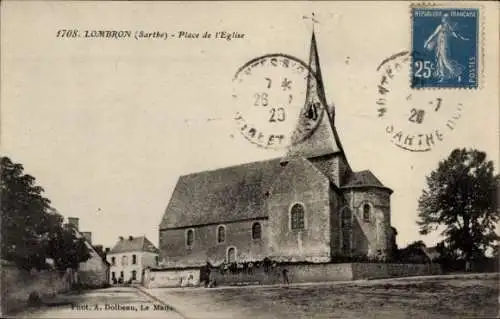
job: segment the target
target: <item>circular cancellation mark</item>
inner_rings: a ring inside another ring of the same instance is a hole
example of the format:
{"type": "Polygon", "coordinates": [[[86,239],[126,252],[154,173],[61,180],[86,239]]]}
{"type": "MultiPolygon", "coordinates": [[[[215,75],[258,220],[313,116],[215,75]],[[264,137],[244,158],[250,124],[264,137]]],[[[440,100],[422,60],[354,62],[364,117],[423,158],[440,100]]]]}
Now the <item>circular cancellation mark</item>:
{"type": "Polygon", "coordinates": [[[384,122],[386,135],[394,145],[405,150],[415,152],[424,152],[429,151],[444,140],[447,134],[454,130],[462,114],[463,105],[450,95],[445,89],[423,90],[410,89],[410,68],[411,54],[408,50],[395,54],[383,60],[377,68],[378,75],[376,108],[378,118],[384,122]]]}
{"type": "Polygon", "coordinates": [[[304,62],[292,56],[283,54],[268,54],[251,60],[238,69],[233,79],[233,100],[237,109],[235,118],[239,131],[248,141],[261,147],[276,149],[285,148],[293,144],[299,143],[311,136],[320,122],[324,112],[323,102],[317,92],[318,81],[316,76],[304,62]]]}

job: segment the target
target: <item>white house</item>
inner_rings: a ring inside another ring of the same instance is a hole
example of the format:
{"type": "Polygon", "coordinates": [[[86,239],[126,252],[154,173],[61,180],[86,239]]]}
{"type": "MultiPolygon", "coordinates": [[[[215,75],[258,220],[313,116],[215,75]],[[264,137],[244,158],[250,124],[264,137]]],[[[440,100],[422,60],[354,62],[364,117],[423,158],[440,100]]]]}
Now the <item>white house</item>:
{"type": "Polygon", "coordinates": [[[107,255],[107,260],[110,264],[110,284],[123,283],[141,283],[144,272],[144,269],[148,267],[154,267],[158,266],[159,260],[159,251],[145,236],[137,237],[130,236],[126,239],[120,236],[119,240],[107,255]]]}

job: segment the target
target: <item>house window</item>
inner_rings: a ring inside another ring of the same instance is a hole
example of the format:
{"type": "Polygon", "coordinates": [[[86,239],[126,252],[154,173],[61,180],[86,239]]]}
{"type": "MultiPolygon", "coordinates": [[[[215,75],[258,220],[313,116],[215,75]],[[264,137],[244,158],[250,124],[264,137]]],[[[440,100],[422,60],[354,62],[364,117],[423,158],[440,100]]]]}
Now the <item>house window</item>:
{"type": "Polygon", "coordinates": [[[116,280],[116,276],[115,272],[113,272],[111,273],[112,277],[112,280],[116,280]]]}
{"type": "Polygon", "coordinates": [[[304,208],[303,204],[297,203],[292,206],[290,215],[291,221],[291,229],[294,230],[300,230],[305,228],[304,213],[304,208]]]}
{"type": "Polygon", "coordinates": [[[227,251],[227,261],[228,263],[232,263],[236,261],[236,248],[234,247],[229,247],[227,251]]]}
{"type": "Polygon", "coordinates": [[[137,257],[134,253],[134,255],[132,255],[132,264],[135,264],[133,265],[137,264],[137,257]]]}
{"type": "Polygon", "coordinates": [[[159,265],[159,256],[155,256],[155,264],[158,265],[159,265]]]}
{"type": "Polygon", "coordinates": [[[370,205],[368,204],[364,204],[363,207],[363,219],[365,222],[369,222],[370,221],[371,209],[370,205]]]}
{"type": "Polygon", "coordinates": [[[194,240],[194,230],[192,229],[188,229],[186,232],[186,244],[189,248],[193,246],[194,240]]]}
{"type": "Polygon", "coordinates": [[[137,274],[136,270],[133,270],[131,273],[131,279],[133,280],[137,280],[137,274]]]}
{"type": "Polygon", "coordinates": [[[221,243],[225,242],[226,232],[225,231],[225,226],[221,225],[220,224],[217,228],[217,243],[221,243]]]}
{"type": "Polygon", "coordinates": [[[128,256],[122,256],[122,266],[127,266],[128,264],[128,256]]]}
{"type": "Polygon", "coordinates": [[[113,257],[112,256],[111,261],[112,266],[115,266],[116,264],[116,259],[117,258],[113,257]]]}
{"type": "Polygon", "coordinates": [[[261,239],[262,228],[260,223],[257,222],[252,225],[252,239],[261,239]]]}
{"type": "Polygon", "coordinates": [[[124,276],[124,272],[122,271],[120,271],[120,278],[122,278],[123,280],[124,276]]]}

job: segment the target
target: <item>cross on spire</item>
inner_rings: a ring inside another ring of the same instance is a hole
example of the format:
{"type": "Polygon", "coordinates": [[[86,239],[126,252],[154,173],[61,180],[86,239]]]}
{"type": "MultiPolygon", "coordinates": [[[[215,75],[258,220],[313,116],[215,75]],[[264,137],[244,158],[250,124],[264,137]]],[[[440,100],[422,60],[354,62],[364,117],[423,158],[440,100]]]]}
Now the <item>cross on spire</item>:
{"type": "Polygon", "coordinates": [[[305,20],[310,20],[312,25],[313,31],[314,33],[314,28],[315,24],[319,24],[319,22],[316,17],[314,12],[312,12],[310,16],[303,16],[302,18],[305,20]]]}

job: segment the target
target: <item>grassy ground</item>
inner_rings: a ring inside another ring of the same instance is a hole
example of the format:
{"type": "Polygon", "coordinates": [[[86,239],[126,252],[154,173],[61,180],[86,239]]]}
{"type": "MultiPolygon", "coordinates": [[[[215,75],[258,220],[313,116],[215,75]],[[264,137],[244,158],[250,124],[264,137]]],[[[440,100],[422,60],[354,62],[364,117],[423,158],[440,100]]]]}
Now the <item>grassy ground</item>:
{"type": "Polygon", "coordinates": [[[188,318],[346,318],[489,318],[494,318],[498,314],[499,276],[460,278],[440,278],[371,281],[342,284],[326,284],[284,287],[249,287],[238,289],[220,289],[156,290],[155,294],[175,307],[188,318]]]}

